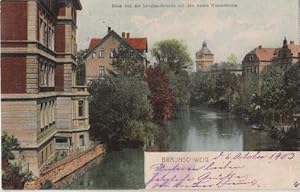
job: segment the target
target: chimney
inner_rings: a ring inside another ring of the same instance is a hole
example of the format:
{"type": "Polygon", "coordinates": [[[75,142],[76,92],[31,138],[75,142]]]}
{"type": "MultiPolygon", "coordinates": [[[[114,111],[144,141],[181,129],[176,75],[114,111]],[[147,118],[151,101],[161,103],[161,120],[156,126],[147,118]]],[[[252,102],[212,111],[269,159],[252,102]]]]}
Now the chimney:
{"type": "Polygon", "coordinates": [[[260,46],[257,48],[262,49],[262,45],[258,45],[260,46]]]}
{"type": "Polygon", "coordinates": [[[125,32],[122,32],[122,38],[125,39],[125,32]]]}
{"type": "Polygon", "coordinates": [[[131,38],[130,37],[130,33],[127,33],[127,39],[131,38]]]}
{"type": "Polygon", "coordinates": [[[295,44],[294,41],[290,41],[290,45],[294,45],[295,44]]]}
{"type": "Polygon", "coordinates": [[[108,33],[111,32],[111,27],[108,27],[108,33]]]}

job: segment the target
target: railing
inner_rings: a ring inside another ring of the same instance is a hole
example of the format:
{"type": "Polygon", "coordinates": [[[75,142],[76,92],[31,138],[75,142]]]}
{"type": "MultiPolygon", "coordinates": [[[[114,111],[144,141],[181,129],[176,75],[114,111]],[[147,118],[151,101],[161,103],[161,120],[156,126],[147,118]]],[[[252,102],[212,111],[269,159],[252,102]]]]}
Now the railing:
{"type": "Polygon", "coordinates": [[[87,92],[87,90],[88,86],[73,86],[72,88],[72,92],[87,92]]]}
{"type": "Polygon", "coordinates": [[[68,143],[56,143],[56,149],[61,150],[69,150],[70,146],[70,144],[68,143]]]}
{"type": "Polygon", "coordinates": [[[45,126],[43,132],[38,133],[37,137],[37,141],[39,142],[45,138],[46,137],[50,135],[56,130],[55,121],[49,124],[50,125],[45,126]]]}
{"type": "Polygon", "coordinates": [[[74,129],[84,126],[88,126],[89,124],[89,118],[87,117],[80,117],[78,118],[74,118],[73,121],[73,128],[76,128],[74,129]]]}

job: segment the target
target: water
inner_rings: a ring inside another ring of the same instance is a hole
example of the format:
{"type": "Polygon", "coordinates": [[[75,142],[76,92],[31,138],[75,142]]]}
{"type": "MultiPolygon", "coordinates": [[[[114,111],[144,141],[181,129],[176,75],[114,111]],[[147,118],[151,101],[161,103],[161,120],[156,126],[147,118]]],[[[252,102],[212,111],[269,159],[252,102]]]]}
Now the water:
{"type": "MultiPolygon", "coordinates": [[[[231,114],[212,109],[202,107],[200,108],[190,108],[180,109],[176,111],[176,116],[166,126],[161,128],[166,130],[164,135],[159,145],[161,150],[166,151],[179,151],[183,152],[188,151],[253,151],[262,150],[267,151],[280,150],[281,146],[275,141],[268,136],[266,132],[262,131],[253,130],[246,126],[237,118],[231,114]]],[[[60,188],[69,189],[140,189],[144,187],[144,177],[143,168],[144,164],[143,157],[143,149],[124,149],[121,151],[116,151],[107,153],[101,162],[91,167],[85,171],[70,183],[60,188]]]]}

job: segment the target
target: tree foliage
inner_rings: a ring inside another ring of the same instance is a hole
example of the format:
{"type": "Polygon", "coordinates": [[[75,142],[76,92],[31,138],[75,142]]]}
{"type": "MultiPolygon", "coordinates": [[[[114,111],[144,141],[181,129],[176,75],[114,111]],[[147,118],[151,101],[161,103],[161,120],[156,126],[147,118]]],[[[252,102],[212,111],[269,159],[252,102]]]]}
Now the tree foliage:
{"type": "Polygon", "coordinates": [[[214,74],[208,73],[198,72],[192,76],[192,86],[191,96],[192,94],[191,100],[193,105],[198,105],[202,103],[207,103],[213,105],[215,105],[227,110],[230,110],[238,104],[239,104],[241,96],[240,89],[240,77],[228,71],[225,70],[214,74]]]}
{"type": "Polygon", "coordinates": [[[146,71],[146,80],[148,83],[149,88],[151,92],[150,99],[153,107],[154,115],[154,119],[157,121],[165,121],[171,118],[173,107],[173,98],[172,98],[170,90],[168,86],[168,80],[166,75],[161,69],[159,66],[157,66],[153,68],[148,68],[146,71]]]}
{"type": "Polygon", "coordinates": [[[114,69],[118,74],[126,76],[133,76],[137,75],[138,76],[143,77],[144,69],[143,59],[141,57],[137,52],[127,48],[127,47],[120,45],[116,51],[114,53],[114,57],[112,61],[112,65],[114,69]]]}
{"type": "Polygon", "coordinates": [[[24,183],[32,178],[32,173],[27,171],[24,171],[20,163],[14,162],[15,158],[15,157],[12,151],[19,147],[19,144],[16,138],[12,136],[10,136],[5,133],[1,136],[2,157],[2,185],[4,189],[23,189],[24,185],[24,183]]]}
{"type": "Polygon", "coordinates": [[[86,62],[84,56],[87,54],[88,50],[89,49],[84,49],[86,50],[80,50],[77,54],[77,70],[76,74],[77,72],[76,84],[79,85],[85,85],[86,77],[86,62]]]}
{"type": "Polygon", "coordinates": [[[108,143],[112,141],[117,142],[132,140],[144,141],[144,139],[153,138],[157,132],[156,127],[152,122],[152,106],[148,99],[150,92],[146,83],[136,76],[128,77],[120,75],[115,77],[109,76],[93,82],[89,90],[91,95],[90,98],[90,116],[91,128],[93,135],[108,143]]]}
{"type": "Polygon", "coordinates": [[[300,70],[298,65],[294,65],[287,69],[282,68],[278,66],[274,66],[270,67],[262,73],[261,78],[261,89],[260,94],[256,93],[253,93],[249,104],[246,109],[251,120],[251,122],[258,123],[262,123],[266,125],[272,126],[274,122],[283,122],[288,123],[288,118],[291,118],[296,111],[297,103],[296,104],[297,96],[297,81],[300,70]]]}
{"type": "Polygon", "coordinates": [[[232,53],[233,54],[231,54],[227,57],[227,61],[228,63],[237,64],[238,63],[238,59],[236,55],[232,53]]]}
{"type": "Polygon", "coordinates": [[[169,86],[172,95],[175,100],[175,105],[185,105],[189,104],[190,96],[190,81],[187,69],[192,66],[192,61],[188,52],[187,47],[183,42],[175,39],[171,39],[169,40],[165,40],[155,43],[151,52],[160,66],[162,70],[166,73],[169,81],[169,86]]]}
{"type": "Polygon", "coordinates": [[[158,63],[168,70],[170,70],[176,73],[176,74],[189,67],[192,65],[192,61],[189,54],[187,50],[187,46],[181,41],[179,41],[175,39],[171,39],[169,40],[165,40],[155,43],[151,51],[152,54],[156,59],[158,63]]]}

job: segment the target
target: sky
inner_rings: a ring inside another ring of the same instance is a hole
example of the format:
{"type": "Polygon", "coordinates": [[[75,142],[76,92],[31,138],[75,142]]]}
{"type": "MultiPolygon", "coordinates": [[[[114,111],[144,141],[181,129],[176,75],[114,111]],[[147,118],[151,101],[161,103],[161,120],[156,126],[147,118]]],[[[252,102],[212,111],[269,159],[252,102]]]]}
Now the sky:
{"type": "Polygon", "coordinates": [[[147,37],[149,50],[154,43],[166,39],[170,39],[174,38],[185,42],[192,59],[195,60],[195,55],[197,51],[201,49],[203,40],[207,41],[208,47],[215,55],[215,62],[226,61],[229,54],[235,54],[240,62],[247,53],[260,45],[264,47],[278,47],[282,46],[282,42],[285,36],[289,41],[294,41],[298,44],[298,0],[81,0],[84,9],[78,13],[78,43],[79,49],[84,49],[88,48],[89,40],[94,37],[100,38],[107,34],[107,26],[109,26],[118,33],[129,32],[132,37],[147,37]],[[222,4],[237,4],[237,7],[197,8],[125,8],[123,4],[139,4],[143,5],[158,4],[173,4],[177,5],[182,4],[211,4],[209,3],[222,4]],[[122,4],[123,8],[116,8],[112,8],[112,4],[122,4]]]}

